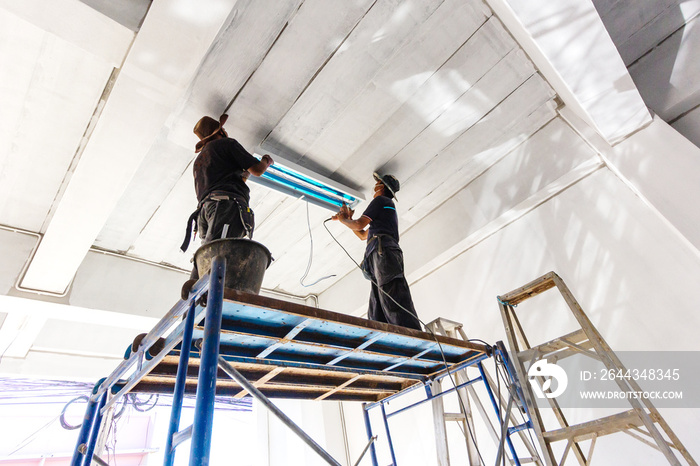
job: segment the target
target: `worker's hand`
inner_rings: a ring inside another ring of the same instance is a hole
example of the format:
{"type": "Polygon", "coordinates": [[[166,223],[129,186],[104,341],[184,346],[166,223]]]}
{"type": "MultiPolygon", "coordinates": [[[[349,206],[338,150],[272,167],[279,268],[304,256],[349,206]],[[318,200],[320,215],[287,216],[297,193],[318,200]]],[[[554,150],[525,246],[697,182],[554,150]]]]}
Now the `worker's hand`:
{"type": "Polygon", "coordinates": [[[354,214],[354,210],[350,209],[347,205],[347,204],[343,202],[339,213],[343,215],[343,217],[348,218],[352,218],[354,214]]]}
{"type": "Polygon", "coordinates": [[[264,155],[263,155],[261,160],[267,163],[268,167],[274,164],[274,162],[270,155],[266,154],[264,155]]]}
{"type": "Polygon", "coordinates": [[[344,203],[343,202],[338,213],[332,216],[332,220],[340,220],[349,218],[349,211],[348,206],[344,203]]]}

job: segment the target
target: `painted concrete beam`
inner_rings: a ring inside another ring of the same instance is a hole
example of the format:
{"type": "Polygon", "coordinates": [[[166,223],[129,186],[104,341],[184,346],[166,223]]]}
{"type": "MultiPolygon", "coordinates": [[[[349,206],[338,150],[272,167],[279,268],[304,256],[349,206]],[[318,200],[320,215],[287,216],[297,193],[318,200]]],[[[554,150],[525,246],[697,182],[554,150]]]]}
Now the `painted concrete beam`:
{"type": "MultiPolygon", "coordinates": [[[[512,148],[467,185],[411,227],[401,232],[401,244],[404,251],[406,276],[411,285],[430,274],[436,273],[453,259],[485,239],[508,226],[581,179],[601,168],[602,162],[593,149],[560,118],[556,118],[525,141],[512,148]]],[[[359,271],[355,270],[320,294],[320,307],[356,314],[365,313],[370,283],[364,279],[359,271]],[[347,291],[365,288],[368,294],[347,291]]],[[[402,206],[401,202],[397,203],[401,223],[407,208],[402,206]]]]}
{"type": "Polygon", "coordinates": [[[700,171],[700,149],[660,118],[655,116],[653,123],[615,147],[610,146],[589,128],[571,111],[565,108],[560,112],[601,155],[611,170],[621,179],[678,234],[695,254],[700,254],[700,213],[695,205],[695,200],[700,198],[700,186],[697,181],[697,175],[700,171]]]}
{"type": "Polygon", "coordinates": [[[155,1],[131,49],[99,120],[22,282],[24,288],[61,294],[65,292],[80,264],[161,130],[186,90],[221,26],[227,18],[235,1],[221,2],[203,9],[200,3],[193,0],[188,2],[155,1]],[[188,8],[197,14],[188,14],[188,8]]]}
{"type": "Polygon", "coordinates": [[[592,127],[610,144],[615,145],[636,131],[651,123],[651,116],[640,95],[592,2],[588,0],[565,0],[553,2],[545,0],[485,0],[530,57],[540,71],[568,107],[592,127]]]}
{"type": "Polygon", "coordinates": [[[40,0],[25,0],[21,1],[5,0],[0,0],[0,7],[52,34],[66,41],[75,45],[92,54],[101,58],[115,68],[120,66],[134,37],[134,32],[105,16],[78,0],[52,0],[48,2],[40,0]]]}

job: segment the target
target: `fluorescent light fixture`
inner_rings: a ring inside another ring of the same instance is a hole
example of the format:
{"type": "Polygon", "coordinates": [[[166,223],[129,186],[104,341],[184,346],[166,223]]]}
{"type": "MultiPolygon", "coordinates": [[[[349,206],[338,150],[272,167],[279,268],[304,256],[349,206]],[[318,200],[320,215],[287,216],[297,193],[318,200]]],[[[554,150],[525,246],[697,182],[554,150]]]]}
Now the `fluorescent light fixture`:
{"type": "Polygon", "coordinates": [[[338,211],[343,202],[352,208],[364,200],[364,196],[359,192],[289,161],[272,152],[259,148],[253,153],[257,158],[261,158],[263,154],[268,154],[273,158],[274,162],[261,177],[250,176],[249,180],[295,198],[303,197],[311,203],[327,209],[334,212],[338,211]]]}

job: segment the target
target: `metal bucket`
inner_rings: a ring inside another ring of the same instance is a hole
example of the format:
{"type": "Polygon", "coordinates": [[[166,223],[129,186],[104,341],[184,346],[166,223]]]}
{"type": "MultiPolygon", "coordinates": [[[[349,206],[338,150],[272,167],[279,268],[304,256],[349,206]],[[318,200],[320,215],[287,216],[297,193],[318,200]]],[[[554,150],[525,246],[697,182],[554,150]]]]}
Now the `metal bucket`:
{"type": "Polygon", "coordinates": [[[267,248],[258,242],[246,239],[219,239],[201,246],[195,253],[195,261],[200,277],[210,272],[212,259],[220,255],[226,258],[226,273],[224,281],[224,287],[255,294],[259,293],[265,272],[272,260],[271,254],[267,248]]]}

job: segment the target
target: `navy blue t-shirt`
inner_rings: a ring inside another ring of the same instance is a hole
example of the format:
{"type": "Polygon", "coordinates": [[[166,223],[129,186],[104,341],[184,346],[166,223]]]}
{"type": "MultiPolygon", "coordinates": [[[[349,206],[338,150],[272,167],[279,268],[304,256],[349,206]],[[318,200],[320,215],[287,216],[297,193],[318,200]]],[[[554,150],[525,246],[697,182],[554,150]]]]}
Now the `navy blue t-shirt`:
{"type": "Polygon", "coordinates": [[[242,177],[243,172],[259,161],[247,151],[239,142],[231,138],[222,138],[210,141],[203,148],[195,160],[193,165],[195,188],[198,201],[202,201],[206,196],[214,191],[224,191],[239,195],[249,201],[249,189],[242,177]]]}
{"type": "Polygon", "coordinates": [[[398,221],[397,214],[393,200],[383,195],[380,195],[372,200],[362,215],[370,219],[368,235],[368,240],[374,236],[380,234],[388,235],[394,238],[397,244],[399,240],[398,221]]]}

